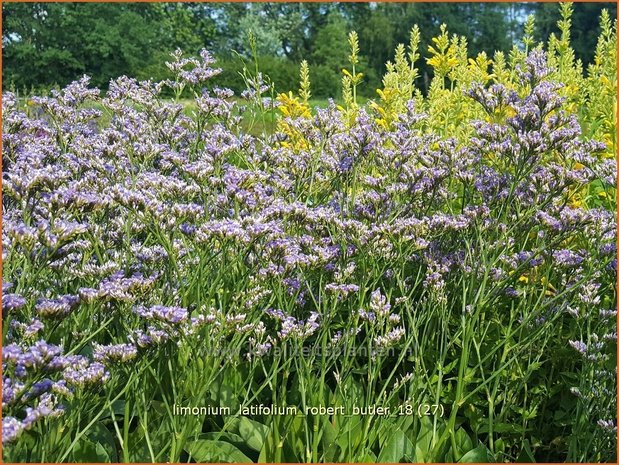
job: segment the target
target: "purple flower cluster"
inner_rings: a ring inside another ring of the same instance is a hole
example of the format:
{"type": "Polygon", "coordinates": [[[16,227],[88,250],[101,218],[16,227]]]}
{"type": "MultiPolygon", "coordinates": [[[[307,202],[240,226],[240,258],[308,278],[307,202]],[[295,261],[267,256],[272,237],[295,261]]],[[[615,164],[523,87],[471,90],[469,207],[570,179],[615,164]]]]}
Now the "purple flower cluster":
{"type": "Polygon", "coordinates": [[[35,310],[41,318],[64,318],[76,307],[80,300],[78,296],[70,295],[65,295],[54,299],[39,299],[35,305],[35,310]]]}
{"type": "Polygon", "coordinates": [[[124,363],[132,360],[137,357],[137,349],[134,345],[128,344],[118,344],[105,346],[97,344],[94,344],[94,353],[93,357],[95,361],[105,363],[124,363]]]}
{"type": "Polygon", "coordinates": [[[188,313],[186,309],[179,307],[168,307],[160,305],[155,305],[148,309],[141,307],[135,308],[134,312],[140,316],[148,320],[162,321],[163,322],[173,324],[178,324],[187,321],[188,313]]]}
{"type": "Polygon", "coordinates": [[[32,428],[36,423],[45,418],[56,418],[64,414],[64,408],[60,405],[58,405],[57,400],[53,394],[46,393],[39,398],[36,407],[27,407],[25,410],[25,418],[22,420],[12,416],[3,416],[2,431],[2,440],[3,444],[11,443],[17,439],[24,431],[32,428]]]}
{"type": "MultiPolygon", "coordinates": [[[[86,357],[73,355],[64,356],[60,347],[39,340],[30,346],[23,346],[13,343],[6,345],[3,349],[3,385],[2,396],[4,409],[8,408],[12,415],[5,415],[3,421],[3,443],[9,443],[18,438],[22,432],[29,429],[36,423],[45,418],[55,418],[63,414],[64,408],[59,399],[72,397],[75,390],[85,391],[98,388],[109,378],[109,374],[100,363],[90,363],[86,357]]],[[[37,325],[37,332],[43,328],[43,324],[37,325]]]]}

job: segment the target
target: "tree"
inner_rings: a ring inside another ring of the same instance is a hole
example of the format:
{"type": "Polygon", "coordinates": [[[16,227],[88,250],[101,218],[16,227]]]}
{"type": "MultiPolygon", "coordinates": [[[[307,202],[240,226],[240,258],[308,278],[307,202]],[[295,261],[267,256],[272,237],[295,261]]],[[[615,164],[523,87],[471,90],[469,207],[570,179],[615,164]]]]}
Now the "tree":
{"type": "MultiPolygon", "coordinates": [[[[572,17],[571,44],[576,57],[582,60],[585,66],[593,61],[597,40],[600,33],[599,19],[602,9],[608,9],[611,18],[617,18],[617,3],[599,3],[575,3],[572,17]]],[[[540,41],[547,41],[551,33],[559,34],[557,23],[560,18],[560,12],[557,4],[536,3],[528,5],[528,12],[535,15],[536,39],[540,41]]]]}
{"type": "MultiPolygon", "coordinates": [[[[472,57],[484,49],[490,56],[494,50],[507,51],[520,40],[522,23],[528,10],[537,13],[538,39],[545,40],[556,27],[558,11],[557,5],[505,3],[359,3],[341,2],[319,3],[179,3],[4,3],[3,8],[3,43],[4,61],[3,76],[5,87],[12,84],[18,87],[64,85],[84,73],[92,75],[95,85],[104,86],[110,78],[125,74],[141,78],[165,78],[163,63],[172,49],[179,48],[193,54],[203,47],[210,49],[223,65],[236,62],[235,51],[248,58],[251,53],[248,40],[249,30],[256,36],[257,54],[278,67],[297,67],[302,59],[308,59],[313,76],[320,80],[323,90],[332,96],[340,86],[341,70],[347,61],[346,35],[354,29],[359,35],[362,61],[360,69],[365,75],[360,91],[373,96],[373,89],[366,88],[379,86],[387,60],[392,60],[397,43],[408,44],[411,27],[417,23],[421,31],[420,58],[417,64],[422,79],[432,73],[425,60],[432,37],[438,35],[440,24],[445,23],[450,33],[466,36],[472,57]]],[[[599,4],[576,4],[571,38],[577,55],[586,62],[591,60],[598,29],[599,4]]],[[[605,4],[615,15],[615,4],[605,4]]]]}
{"type": "Polygon", "coordinates": [[[194,8],[170,4],[130,3],[125,4],[111,3],[4,3],[3,8],[3,80],[5,84],[23,88],[58,85],[64,85],[84,74],[90,75],[94,85],[105,87],[110,79],[125,74],[141,77],[149,77],[149,67],[157,61],[160,68],[162,57],[177,47],[182,47],[194,52],[201,46],[207,46],[214,29],[194,8]]]}
{"type": "Polygon", "coordinates": [[[212,47],[216,32],[214,19],[211,17],[210,10],[200,3],[151,3],[154,14],[160,22],[159,30],[164,34],[161,41],[165,49],[180,48],[189,53],[198,53],[200,49],[212,47]]]}

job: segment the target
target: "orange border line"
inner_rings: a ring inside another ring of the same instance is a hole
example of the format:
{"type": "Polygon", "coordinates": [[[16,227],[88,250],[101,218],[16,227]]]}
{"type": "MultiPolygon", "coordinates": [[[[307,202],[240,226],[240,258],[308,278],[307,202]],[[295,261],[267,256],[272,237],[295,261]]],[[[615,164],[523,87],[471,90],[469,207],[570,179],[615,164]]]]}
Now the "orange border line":
{"type": "MultiPolygon", "coordinates": [[[[341,0],[337,1],[311,0],[298,0],[294,2],[286,0],[272,0],[268,1],[260,0],[176,0],[172,1],[162,0],[105,0],[101,1],[95,0],[56,0],[50,1],[28,0],[0,0],[0,5],[3,3],[566,3],[568,0],[489,0],[485,1],[481,0],[381,0],[377,1],[369,0],[341,0]]],[[[583,0],[572,0],[571,3],[619,3],[619,0],[615,1],[583,0]]]]}

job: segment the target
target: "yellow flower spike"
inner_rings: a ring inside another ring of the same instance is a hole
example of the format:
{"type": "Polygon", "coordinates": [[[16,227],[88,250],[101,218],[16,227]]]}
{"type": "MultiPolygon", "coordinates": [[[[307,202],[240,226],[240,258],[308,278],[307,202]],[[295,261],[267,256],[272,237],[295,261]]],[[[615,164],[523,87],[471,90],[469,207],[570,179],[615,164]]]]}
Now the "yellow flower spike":
{"type": "Polygon", "coordinates": [[[548,296],[552,296],[556,295],[557,289],[544,277],[541,278],[541,283],[542,285],[548,287],[545,291],[545,295],[548,296]]]}
{"type": "Polygon", "coordinates": [[[307,61],[303,60],[300,66],[300,83],[299,94],[305,104],[307,105],[311,96],[311,87],[309,71],[309,67],[307,61]]]}
{"type": "Polygon", "coordinates": [[[525,275],[521,275],[518,279],[519,282],[522,282],[526,284],[529,282],[529,277],[525,275]]]}
{"type": "Polygon", "coordinates": [[[508,106],[507,108],[506,106],[505,113],[506,117],[512,117],[516,115],[516,111],[512,106],[508,106]]]}
{"type": "Polygon", "coordinates": [[[569,204],[570,208],[574,209],[577,208],[581,207],[583,205],[583,201],[581,200],[577,200],[575,197],[569,204]]]}
{"type": "Polygon", "coordinates": [[[432,66],[432,67],[437,68],[440,66],[441,62],[441,60],[439,56],[437,55],[427,60],[427,63],[432,66]]]}

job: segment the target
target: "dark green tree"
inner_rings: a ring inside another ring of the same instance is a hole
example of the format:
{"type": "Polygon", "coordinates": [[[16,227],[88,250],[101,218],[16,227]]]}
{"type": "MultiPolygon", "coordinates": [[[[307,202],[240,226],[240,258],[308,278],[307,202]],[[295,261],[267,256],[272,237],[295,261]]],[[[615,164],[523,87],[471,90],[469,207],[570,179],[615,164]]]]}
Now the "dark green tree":
{"type": "MultiPolygon", "coordinates": [[[[140,78],[163,78],[167,69],[162,65],[173,49],[180,48],[191,54],[205,46],[214,53],[224,71],[223,83],[230,83],[237,91],[242,82],[237,73],[243,67],[234,51],[247,60],[251,54],[248,39],[249,30],[256,36],[257,51],[264,65],[263,71],[275,78],[297,75],[299,62],[305,58],[310,64],[315,96],[336,95],[339,91],[342,67],[346,65],[348,54],[346,36],[353,29],[359,34],[362,60],[360,71],[366,74],[360,92],[372,97],[398,42],[408,45],[410,28],[416,23],[421,30],[420,59],[417,64],[420,74],[418,85],[423,91],[432,73],[425,60],[431,39],[438,34],[440,25],[445,22],[450,33],[466,36],[471,57],[483,50],[490,55],[496,50],[507,51],[521,40],[523,22],[528,12],[536,14],[537,40],[547,40],[550,33],[555,32],[560,10],[556,4],[526,3],[357,3],[353,2],[293,3],[182,3],[4,3],[3,8],[3,79],[5,87],[29,88],[63,85],[84,74],[92,75],[95,85],[105,86],[110,78],[125,74],[140,78]]],[[[612,17],[616,16],[616,5],[612,3],[577,3],[574,8],[572,41],[577,57],[588,63],[592,59],[599,30],[598,19],[602,7],[608,8],[612,17]]],[[[298,84],[293,82],[278,85],[293,88],[298,84]]]]}
{"type": "Polygon", "coordinates": [[[105,86],[111,78],[125,74],[145,78],[149,77],[149,70],[156,61],[161,69],[161,59],[178,46],[194,52],[201,46],[208,46],[212,31],[209,20],[192,8],[173,4],[137,3],[120,4],[116,3],[4,3],[3,8],[3,85],[21,88],[41,87],[66,84],[84,74],[90,75],[94,85],[105,86]]]}
{"type": "MultiPolygon", "coordinates": [[[[571,38],[571,44],[577,58],[581,59],[586,66],[593,61],[597,40],[600,33],[599,19],[602,9],[607,9],[611,18],[617,18],[617,3],[595,3],[575,3],[572,19],[571,38]]],[[[547,41],[550,34],[559,34],[557,23],[560,18],[560,11],[557,4],[534,3],[527,5],[527,12],[535,15],[536,39],[540,41],[547,41]]]]}

